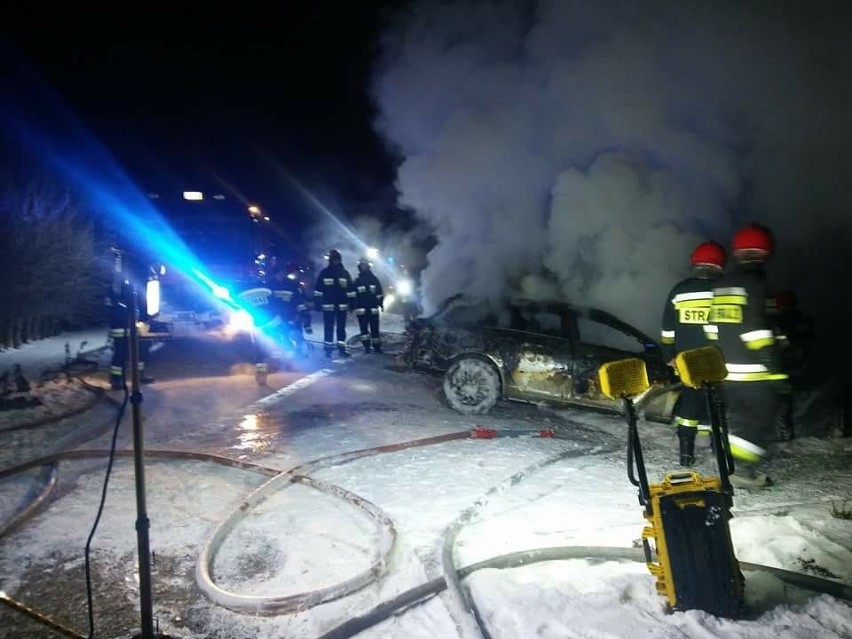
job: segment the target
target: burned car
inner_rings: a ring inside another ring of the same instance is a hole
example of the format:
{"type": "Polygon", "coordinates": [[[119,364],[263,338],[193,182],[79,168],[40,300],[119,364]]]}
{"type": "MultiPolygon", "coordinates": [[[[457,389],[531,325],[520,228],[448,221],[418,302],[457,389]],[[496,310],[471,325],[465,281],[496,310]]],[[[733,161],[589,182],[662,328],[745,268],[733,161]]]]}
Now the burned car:
{"type": "Polygon", "coordinates": [[[604,396],[599,388],[598,369],[604,363],[631,357],[644,359],[652,386],[646,394],[636,400],[646,419],[670,422],[679,387],[672,370],[663,360],[660,345],[645,334],[605,311],[559,302],[516,300],[497,305],[460,296],[447,299],[433,316],[414,320],[408,331],[408,341],[401,356],[405,364],[415,369],[444,375],[443,389],[447,400],[454,409],[464,414],[486,413],[500,398],[525,402],[577,407],[608,412],[621,412],[621,404],[604,396]]]}

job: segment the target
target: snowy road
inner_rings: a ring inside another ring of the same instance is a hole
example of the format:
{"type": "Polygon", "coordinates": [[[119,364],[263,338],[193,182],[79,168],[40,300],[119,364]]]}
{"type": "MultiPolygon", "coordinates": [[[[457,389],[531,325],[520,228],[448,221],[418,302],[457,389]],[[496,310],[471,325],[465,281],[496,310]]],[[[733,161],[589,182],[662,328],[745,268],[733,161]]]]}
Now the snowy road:
{"type": "MultiPolygon", "coordinates": [[[[347,619],[441,574],[442,546],[453,526],[452,560],[460,566],[516,550],[571,545],[630,547],[645,523],[625,471],[624,425],[620,418],[499,403],[486,417],[463,417],[444,403],[438,378],[386,369],[390,357],[356,353],[350,361],[330,363],[316,353],[296,370],[270,375],[270,388],[257,388],[246,359],[227,349],[197,344],[164,346],[151,360],[157,383],[144,389],[145,444],[149,450],[200,451],[244,463],[243,468],[196,458],[170,459],[152,456],[147,465],[156,618],[167,633],[183,637],[319,637],[347,619]],[[565,439],[524,436],[473,439],[468,436],[478,425],[509,432],[552,430],[565,439]],[[288,609],[293,603],[338,590],[346,595],[330,602],[288,609]],[[208,575],[196,563],[205,545],[211,549],[208,575]],[[305,481],[269,474],[298,468],[305,481]],[[346,588],[361,575],[373,575],[365,588],[346,588]],[[277,615],[245,614],[278,605],[277,615]]],[[[481,572],[467,580],[493,637],[588,636],[568,629],[583,627],[617,638],[626,627],[648,636],[769,637],[788,627],[802,628],[791,636],[843,636],[850,623],[829,621],[848,613],[846,604],[821,601],[758,574],[749,584],[750,620],[722,625],[704,613],[666,615],[644,565],[570,563],[570,571],[547,567],[481,572]],[[778,606],[790,602],[803,606],[801,611],[778,606]]],[[[848,451],[842,442],[800,440],[789,447],[778,468],[779,487],[763,495],[737,494],[732,530],[740,559],[852,579],[852,548],[847,521],[826,516],[832,504],[852,492],[848,451]]],[[[62,462],[55,498],[48,508],[0,541],[3,589],[80,630],[86,629],[82,550],[97,508],[106,460],[97,458],[62,462]]],[[[103,518],[93,545],[96,636],[126,637],[138,623],[135,552],[133,468],[129,458],[117,460],[103,518]]],[[[359,635],[365,637],[470,637],[469,621],[447,593],[359,635]]],[[[649,471],[655,478],[670,466],[675,441],[666,427],[642,425],[649,471]]],[[[3,483],[2,516],[32,491],[36,471],[3,483]]],[[[27,620],[0,607],[0,627],[11,629],[11,637],[55,636],[27,620]]],[[[130,447],[130,427],[126,418],[118,435],[118,448],[130,447]]],[[[83,447],[107,449],[112,433],[104,432],[83,447]]],[[[33,457],[43,453],[50,443],[31,444],[33,457]]]]}

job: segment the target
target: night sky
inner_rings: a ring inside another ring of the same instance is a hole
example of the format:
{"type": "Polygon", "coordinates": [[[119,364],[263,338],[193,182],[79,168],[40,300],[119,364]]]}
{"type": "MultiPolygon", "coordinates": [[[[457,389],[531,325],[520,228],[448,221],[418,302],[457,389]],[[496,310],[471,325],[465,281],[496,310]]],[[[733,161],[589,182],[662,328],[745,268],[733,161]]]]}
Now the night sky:
{"type": "Polygon", "coordinates": [[[0,11],[3,36],[103,145],[114,154],[143,189],[189,188],[217,174],[250,199],[299,224],[309,224],[315,213],[271,167],[269,157],[340,207],[354,209],[370,199],[384,198],[392,209],[392,163],[371,125],[374,112],[367,92],[380,23],[394,3],[365,0],[349,3],[319,0],[307,2],[252,3],[249,11],[232,2],[220,8],[211,3],[157,2],[143,4],[34,2],[6,4],[0,11]]]}

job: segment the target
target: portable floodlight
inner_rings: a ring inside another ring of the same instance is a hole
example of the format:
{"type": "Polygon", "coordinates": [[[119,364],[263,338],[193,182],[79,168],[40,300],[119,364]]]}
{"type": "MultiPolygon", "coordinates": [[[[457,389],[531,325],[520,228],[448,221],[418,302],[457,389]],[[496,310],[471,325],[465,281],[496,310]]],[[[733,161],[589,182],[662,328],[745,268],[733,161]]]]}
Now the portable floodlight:
{"type": "Polygon", "coordinates": [[[639,502],[644,507],[643,514],[648,523],[642,531],[642,543],[649,572],[656,578],[656,592],[665,597],[671,610],[699,609],[723,617],[738,618],[744,608],[744,580],[734,553],[729,526],[732,490],[727,476],[732,469],[724,424],[724,410],[712,387],[726,378],[727,371],[719,348],[708,347],[680,353],[675,360],[684,385],[707,390],[711,428],[721,477],[704,477],[694,471],[667,472],[659,484],[649,485],[637,428],[637,415],[632,399],[650,388],[644,360],[633,358],[603,364],[599,370],[601,389],[609,397],[623,399],[628,427],[628,478],[639,490],[639,502]]]}

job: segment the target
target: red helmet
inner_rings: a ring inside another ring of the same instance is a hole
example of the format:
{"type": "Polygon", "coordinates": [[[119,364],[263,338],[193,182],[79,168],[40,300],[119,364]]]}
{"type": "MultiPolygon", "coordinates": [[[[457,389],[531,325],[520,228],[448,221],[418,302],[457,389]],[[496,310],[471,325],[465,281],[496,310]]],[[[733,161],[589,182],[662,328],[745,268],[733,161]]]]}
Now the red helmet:
{"type": "Polygon", "coordinates": [[[773,249],[773,243],[771,235],[766,228],[755,224],[752,224],[737,231],[733,238],[732,245],[734,252],[744,251],[748,250],[765,252],[767,256],[771,254],[773,249]]]}
{"type": "Polygon", "coordinates": [[[705,265],[715,266],[719,268],[724,268],[726,261],[726,253],[723,247],[715,242],[709,241],[698,245],[694,250],[691,257],[691,262],[692,266],[705,265]]]}

